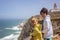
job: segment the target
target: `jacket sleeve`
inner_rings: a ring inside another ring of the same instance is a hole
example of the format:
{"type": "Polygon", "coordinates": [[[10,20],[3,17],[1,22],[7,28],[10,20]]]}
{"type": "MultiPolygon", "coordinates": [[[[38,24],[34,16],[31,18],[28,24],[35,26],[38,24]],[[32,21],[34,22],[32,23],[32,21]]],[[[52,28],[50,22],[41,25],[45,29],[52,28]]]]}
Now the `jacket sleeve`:
{"type": "Polygon", "coordinates": [[[29,34],[33,36],[34,36],[38,34],[41,35],[42,35],[39,29],[37,28],[35,28],[33,33],[29,34]]]}
{"type": "Polygon", "coordinates": [[[37,28],[35,28],[37,33],[40,34],[41,34],[41,31],[37,28]]]}

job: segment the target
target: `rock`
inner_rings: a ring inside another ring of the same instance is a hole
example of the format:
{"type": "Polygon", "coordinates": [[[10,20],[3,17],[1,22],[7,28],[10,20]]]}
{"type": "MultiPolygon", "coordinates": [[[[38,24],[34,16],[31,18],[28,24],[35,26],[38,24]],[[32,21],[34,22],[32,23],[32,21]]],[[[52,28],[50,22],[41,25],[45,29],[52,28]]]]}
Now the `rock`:
{"type": "MultiPolygon", "coordinates": [[[[24,26],[18,39],[19,40],[23,40],[25,39],[28,40],[26,39],[31,40],[27,37],[29,37],[31,31],[32,33],[33,29],[33,26],[31,22],[31,18],[33,17],[29,18],[27,22],[26,22],[24,26]]],[[[52,12],[50,13],[51,17],[51,20],[52,22],[54,35],[58,34],[59,32],[60,34],[60,12],[52,12]]],[[[35,17],[38,19],[39,23],[43,24],[42,23],[42,17],[40,20],[40,15],[35,15],[34,17],[35,17]]],[[[58,39],[53,39],[56,40],[58,39]]],[[[59,38],[59,40],[60,40],[60,39],[59,38]]]]}
{"type": "Polygon", "coordinates": [[[26,22],[24,26],[18,39],[19,40],[27,40],[28,39],[29,40],[28,36],[29,38],[30,34],[31,30],[32,32],[32,27],[31,18],[33,17],[29,18],[27,22],[26,22]]]}

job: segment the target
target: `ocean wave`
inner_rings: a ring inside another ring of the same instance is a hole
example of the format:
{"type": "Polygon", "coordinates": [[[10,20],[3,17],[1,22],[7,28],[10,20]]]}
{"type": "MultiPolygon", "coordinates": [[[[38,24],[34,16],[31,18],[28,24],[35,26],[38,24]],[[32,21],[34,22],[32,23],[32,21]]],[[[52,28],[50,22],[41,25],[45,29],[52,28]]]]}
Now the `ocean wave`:
{"type": "Polygon", "coordinates": [[[18,26],[14,26],[10,28],[6,28],[4,29],[15,30],[22,30],[22,28],[18,28],[18,26]]]}
{"type": "Polygon", "coordinates": [[[19,31],[17,32],[14,33],[20,34],[22,32],[19,31]]]}
{"type": "Polygon", "coordinates": [[[13,38],[13,34],[12,34],[8,36],[6,36],[1,39],[0,40],[9,40],[12,36],[13,38]]]}
{"type": "Polygon", "coordinates": [[[0,39],[1,40],[17,40],[19,35],[16,35],[12,34],[7,36],[6,36],[0,39]]]}
{"type": "Polygon", "coordinates": [[[22,29],[24,25],[24,23],[20,23],[19,25],[8,28],[4,28],[6,29],[13,30],[22,30],[22,29]]]}
{"type": "Polygon", "coordinates": [[[0,38],[0,40],[18,40],[18,38],[21,32],[19,31],[18,31],[14,33],[6,36],[2,38],[0,38]]]}

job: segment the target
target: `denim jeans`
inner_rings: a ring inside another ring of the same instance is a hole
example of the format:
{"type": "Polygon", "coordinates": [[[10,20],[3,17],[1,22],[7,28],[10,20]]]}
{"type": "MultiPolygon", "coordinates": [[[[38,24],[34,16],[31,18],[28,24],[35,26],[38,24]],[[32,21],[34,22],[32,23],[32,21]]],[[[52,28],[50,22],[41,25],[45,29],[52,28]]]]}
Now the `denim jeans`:
{"type": "Polygon", "coordinates": [[[53,40],[53,38],[44,38],[44,40],[53,40]]]}

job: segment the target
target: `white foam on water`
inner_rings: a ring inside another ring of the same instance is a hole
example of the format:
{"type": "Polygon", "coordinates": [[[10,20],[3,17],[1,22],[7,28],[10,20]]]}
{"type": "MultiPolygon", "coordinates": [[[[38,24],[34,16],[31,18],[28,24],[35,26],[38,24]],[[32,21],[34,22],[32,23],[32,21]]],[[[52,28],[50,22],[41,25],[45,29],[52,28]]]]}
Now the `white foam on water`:
{"type": "MultiPolygon", "coordinates": [[[[14,35],[16,34],[11,34],[6,36],[2,38],[0,38],[0,40],[18,40],[19,34],[20,36],[21,31],[18,31],[23,29],[18,27],[20,26],[20,25],[16,25],[18,26],[14,26],[9,28],[5,28],[5,29],[12,30],[19,30],[16,32],[14,32],[18,34],[14,35]]],[[[21,27],[22,25],[23,27],[23,23],[21,23],[21,27]]],[[[1,31],[1,30],[0,29],[0,31],[1,31]]]]}
{"type": "Polygon", "coordinates": [[[6,36],[0,39],[1,40],[18,40],[19,35],[16,35],[12,34],[7,36],[6,36]]]}
{"type": "Polygon", "coordinates": [[[19,24],[18,27],[19,28],[23,28],[23,27],[25,23],[24,24],[23,22],[19,24]]]}
{"type": "Polygon", "coordinates": [[[22,30],[22,28],[24,25],[24,23],[20,23],[19,25],[8,28],[4,28],[6,29],[13,30],[22,30]]]}
{"type": "Polygon", "coordinates": [[[4,37],[0,39],[1,40],[18,40],[18,38],[20,35],[21,31],[16,31],[18,32],[14,32],[18,34],[11,34],[4,37]]]}
{"type": "Polygon", "coordinates": [[[22,32],[19,31],[17,32],[14,33],[20,34],[22,32]]]}
{"type": "Polygon", "coordinates": [[[22,30],[22,28],[18,28],[18,26],[14,26],[10,28],[6,28],[4,29],[15,30],[22,30]]]}

